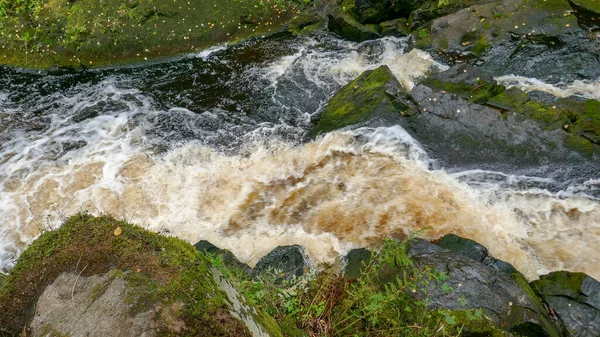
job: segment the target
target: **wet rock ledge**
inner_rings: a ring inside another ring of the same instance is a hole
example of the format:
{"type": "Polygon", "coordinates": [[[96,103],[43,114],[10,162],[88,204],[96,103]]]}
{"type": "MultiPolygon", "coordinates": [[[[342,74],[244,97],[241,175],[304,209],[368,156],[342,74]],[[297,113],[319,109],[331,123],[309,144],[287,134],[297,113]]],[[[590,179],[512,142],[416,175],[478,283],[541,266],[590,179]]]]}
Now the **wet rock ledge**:
{"type": "Polygon", "coordinates": [[[597,336],[600,329],[600,283],[582,273],[554,272],[530,283],[509,264],[489,256],[486,248],[473,241],[449,234],[434,243],[415,238],[399,241],[389,239],[373,250],[359,249],[351,251],[337,264],[330,266],[314,266],[299,245],[278,247],[264,257],[252,268],[239,261],[233,254],[206,241],[198,242],[195,247],[178,239],[149,232],[139,227],[107,217],[77,215],[68,219],[60,229],[42,234],[22,255],[17,264],[0,284],[0,336],[325,336],[372,335],[397,337],[397,330],[404,331],[406,336],[440,335],[489,336],[597,336]]]}

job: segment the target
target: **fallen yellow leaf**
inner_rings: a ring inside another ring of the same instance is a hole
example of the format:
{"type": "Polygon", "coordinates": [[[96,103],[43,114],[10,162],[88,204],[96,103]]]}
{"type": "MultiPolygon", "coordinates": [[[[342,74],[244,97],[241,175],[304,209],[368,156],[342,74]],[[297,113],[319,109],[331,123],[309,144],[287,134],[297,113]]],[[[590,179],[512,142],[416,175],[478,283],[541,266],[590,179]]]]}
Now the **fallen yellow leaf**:
{"type": "Polygon", "coordinates": [[[114,235],[117,236],[121,235],[122,231],[123,230],[119,227],[117,227],[114,232],[114,235]]]}

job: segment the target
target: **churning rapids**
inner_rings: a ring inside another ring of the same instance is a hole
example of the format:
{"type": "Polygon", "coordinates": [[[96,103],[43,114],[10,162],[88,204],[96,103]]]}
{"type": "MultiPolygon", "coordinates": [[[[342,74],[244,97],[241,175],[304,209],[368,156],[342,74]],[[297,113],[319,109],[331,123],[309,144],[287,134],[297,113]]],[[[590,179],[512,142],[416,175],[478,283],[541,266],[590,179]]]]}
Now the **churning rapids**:
{"type": "MultiPolygon", "coordinates": [[[[240,259],[252,264],[277,245],[301,244],[316,262],[329,262],[354,247],[373,245],[388,236],[400,237],[424,227],[422,235],[432,240],[450,232],[476,240],[489,248],[491,254],[514,264],[530,278],[557,269],[583,271],[600,280],[600,180],[588,177],[562,178],[556,175],[540,175],[444,167],[400,126],[334,132],[313,141],[304,138],[312,122],[333,92],[365,70],[387,64],[407,89],[427,71],[446,68],[418,49],[407,53],[405,39],[387,38],[360,44],[341,41],[327,36],[312,39],[283,36],[215,50],[160,64],[68,74],[38,74],[3,68],[0,80],[0,268],[8,270],[25,247],[45,229],[58,227],[66,216],[80,212],[111,214],[156,231],[167,232],[191,242],[204,238],[234,252],[240,259]]],[[[508,76],[498,80],[529,89],[586,96],[597,94],[596,83],[546,84],[536,80],[508,76]]],[[[552,167],[539,172],[552,172],[552,167]]]]}

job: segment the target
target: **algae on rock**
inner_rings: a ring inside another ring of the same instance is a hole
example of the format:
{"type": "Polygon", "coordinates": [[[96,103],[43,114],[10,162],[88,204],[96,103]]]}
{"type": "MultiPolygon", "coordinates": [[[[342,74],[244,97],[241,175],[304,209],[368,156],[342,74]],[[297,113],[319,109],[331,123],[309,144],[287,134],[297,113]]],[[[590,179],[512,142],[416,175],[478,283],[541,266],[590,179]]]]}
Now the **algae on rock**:
{"type": "MultiPolygon", "coordinates": [[[[59,282],[54,289],[64,289],[64,279],[74,280],[66,293],[69,304],[81,309],[72,300],[87,309],[101,311],[101,303],[116,303],[114,307],[126,310],[133,321],[125,321],[125,328],[134,328],[135,319],[142,319],[151,328],[146,334],[180,336],[186,335],[219,336],[253,336],[248,326],[238,318],[227,295],[214,280],[206,258],[191,245],[179,239],[155,234],[133,225],[107,217],[98,218],[87,215],[77,215],[70,218],[57,230],[44,233],[25,251],[0,288],[0,325],[10,333],[17,334],[30,325],[33,317],[52,317],[52,313],[41,314],[45,310],[50,310],[49,302],[38,302],[38,298],[52,299],[52,292],[45,294],[49,284],[59,282]],[[106,297],[108,293],[124,298],[118,299],[106,297]]],[[[35,327],[40,331],[46,327],[63,334],[70,332],[59,322],[44,321],[35,327]]],[[[78,331],[84,333],[112,335],[110,331],[93,332],[93,327],[80,326],[78,331]]],[[[84,311],[69,315],[73,319],[86,316],[84,311]]],[[[279,336],[276,330],[270,335],[279,336]]],[[[269,334],[255,334],[263,337],[269,334]]],[[[260,316],[260,311],[253,309],[260,316]]]]}
{"type": "Polygon", "coordinates": [[[361,124],[377,120],[390,121],[395,122],[404,114],[409,112],[409,106],[404,99],[409,96],[387,66],[382,66],[374,70],[365,72],[339,90],[329,101],[311,134],[318,135],[348,126],[361,124]]]}

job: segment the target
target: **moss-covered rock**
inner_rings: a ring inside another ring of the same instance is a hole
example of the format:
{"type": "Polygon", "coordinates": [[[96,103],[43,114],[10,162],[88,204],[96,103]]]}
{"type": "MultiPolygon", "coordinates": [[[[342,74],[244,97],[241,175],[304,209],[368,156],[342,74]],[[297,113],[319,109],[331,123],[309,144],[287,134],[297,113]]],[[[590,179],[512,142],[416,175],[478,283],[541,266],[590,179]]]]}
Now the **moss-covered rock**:
{"type": "Polygon", "coordinates": [[[198,51],[218,43],[236,41],[250,36],[278,31],[301,13],[311,1],[293,0],[272,1],[250,0],[246,1],[232,0],[217,1],[207,0],[177,0],[167,1],[145,0],[109,0],[99,1],[91,0],[63,1],[28,0],[24,1],[0,1],[0,64],[14,65],[33,68],[68,67],[87,68],[149,60],[198,51]]]}
{"type": "Polygon", "coordinates": [[[443,12],[445,8],[452,8],[450,3],[447,7],[438,8],[433,7],[422,13],[416,10],[414,14],[413,25],[423,25],[431,19],[431,47],[434,49],[463,54],[469,54],[473,57],[481,57],[493,46],[508,42],[523,36],[523,43],[537,43],[532,37],[537,37],[541,40],[551,37],[555,38],[563,34],[570,34],[580,29],[575,16],[571,15],[571,8],[567,0],[506,0],[501,2],[493,1],[485,1],[473,3],[468,6],[461,7],[462,1],[457,1],[456,10],[443,12]],[[443,13],[443,15],[435,15],[436,11],[443,13]],[[415,22],[418,18],[422,23],[415,22]]]}
{"type": "Polygon", "coordinates": [[[487,104],[504,110],[520,113],[522,118],[534,120],[546,130],[562,130],[568,133],[565,137],[565,144],[570,148],[586,156],[591,156],[597,151],[597,147],[600,143],[600,102],[592,99],[585,100],[569,98],[565,99],[559,99],[554,102],[539,102],[517,88],[513,87],[488,100],[487,104]]]}
{"type": "MultiPolygon", "coordinates": [[[[105,302],[108,289],[122,297],[129,313],[135,317],[139,314],[148,315],[155,335],[238,336],[251,336],[250,331],[236,311],[226,293],[216,283],[206,258],[189,244],[178,239],[149,232],[139,227],[107,217],[96,218],[88,215],[77,215],[68,219],[64,225],[57,230],[44,233],[25,251],[0,288],[0,325],[8,332],[16,335],[28,327],[35,312],[46,308],[35,305],[49,284],[66,275],[77,282],[91,279],[97,275],[102,277],[89,285],[85,305],[88,306],[101,299],[105,302]]],[[[74,285],[73,290],[69,291],[68,302],[75,297],[76,290],[74,285]]],[[[62,333],[61,324],[52,324],[51,328],[62,333]]]]}
{"type": "Polygon", "coordinates": [[[331,98],[311,133],[313,135],[317,135],[348,126],[364,123],[373,120],[397,121],[402,115],[410,112],[408,96],[396,78],[387,66],[382,66],[374,70],[365,72],[353,81],[344,86],[331,98]]]}
{"type": "Polygon", "coordinates": [[[580,7],[586,10],[594,13],[598,15],[600,15],[600,2],[597,0],[571,0],[575,5],[580,7]]]}
{"type": "Polygon", "coordinates": [[[368,24],[364,25],[360,23],[354,18],[352,16],[345,13],[338,13],[340,14],[328,15],[328,29],[334,33],[345,39],[356,42],[360,42],[377,38],[381,36],[378,30],[380,28],[376,25],[368,24]]]}
{"type": "Polygon", "coordinates": [[[566,326],[571,332],[573,336],[584,337],[596,337],[600,328],[600,282],[582,273],[575,273],[564,271],[559,271],[542,276],[539,280],[532,282],[533,287],[539,291],[543,296],[545,301],[551,306],[558,316],[562,318],[566,326]]]}

